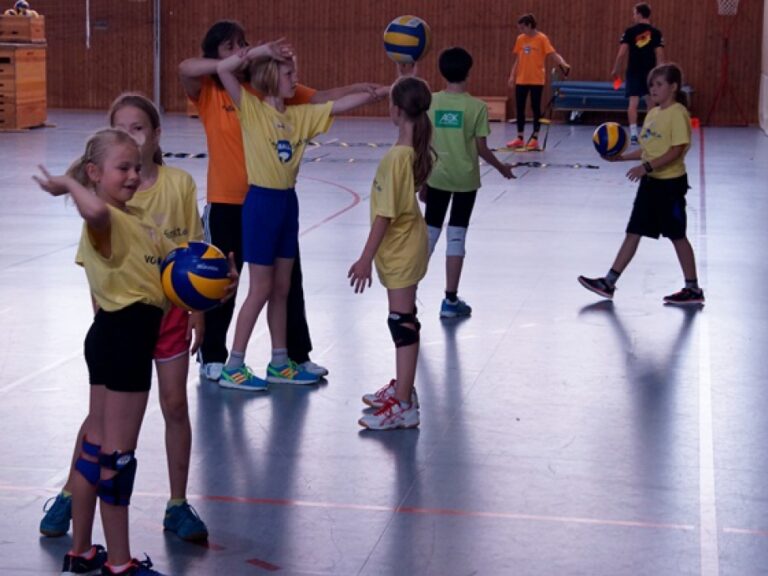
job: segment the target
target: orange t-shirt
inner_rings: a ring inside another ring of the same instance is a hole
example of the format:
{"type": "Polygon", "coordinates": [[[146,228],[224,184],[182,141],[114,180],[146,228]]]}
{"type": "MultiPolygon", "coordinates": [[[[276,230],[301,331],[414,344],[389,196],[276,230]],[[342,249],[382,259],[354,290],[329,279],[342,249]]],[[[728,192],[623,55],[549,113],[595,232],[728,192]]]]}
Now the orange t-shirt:
{"type": "Polygon", "coordinates": [[[513,51],[517,56],[517,64],[515,82],[521,85],[544,85],[546,81],[545,64],[546,56],[556,51],[546,35],[537,31],[533,37],[526,34],[521,34],[517,37],[513,51]]]}
{"type": "MultiPolygon", "coordinates": [[[[225,89],[217,85],[211,77],[205,77],[203,82],[200,94],[196,102],[198,112],[206,133],[208,152],[207,203],[218,203],[242,205],[248,190],[248,183],[243,146],[242,131],[233,100],[225,89]]],[[[307,104],[317,91],[299,84],[293,98],[285,102],[289,105],[307,104]]],[[[263,96],[247,83],[242,83],[245,89],[258,96],[263,96]]]]}

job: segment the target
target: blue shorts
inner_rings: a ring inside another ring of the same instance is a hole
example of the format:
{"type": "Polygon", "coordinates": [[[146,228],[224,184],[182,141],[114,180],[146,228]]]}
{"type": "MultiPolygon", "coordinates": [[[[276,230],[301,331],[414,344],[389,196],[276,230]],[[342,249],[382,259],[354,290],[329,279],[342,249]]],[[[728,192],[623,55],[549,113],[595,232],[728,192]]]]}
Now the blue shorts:
{"type": "Polygon", "coordinates": [[[295,259],[298,252],[299,213],[297,196],[294,188],[279,190],[250,185],[243,207],[242,216],[242,248],[244,262],[269,266],[274,264],[276,258],[295,259]]]}

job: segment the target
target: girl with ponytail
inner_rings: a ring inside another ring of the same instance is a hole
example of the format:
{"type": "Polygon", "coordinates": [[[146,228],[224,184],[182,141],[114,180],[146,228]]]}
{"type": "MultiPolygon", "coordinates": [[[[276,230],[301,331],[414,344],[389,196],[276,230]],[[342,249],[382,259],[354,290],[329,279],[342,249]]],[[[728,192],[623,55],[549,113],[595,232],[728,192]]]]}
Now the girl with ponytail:
{"type": "Polygon", "coordinates": [[[416,316],[416,292],[418,283],[426,274],[428,258],[427,228],[417,202],[416,191],[426,183],[435,159],[431,145],[432,125],[427,113],[431,102],[431,91],[423,80],[411,76],[399,78],[390,91],[390,117],[398,129],[398,139],[379,164],[371,191],[371,229],[361,256],[349,269],[348,278],[356,293],[362,293],[371,284],[372,266],[374,262],[380,280],[387,290],[389,306],[388,324],[396,349],[396,378],[374,393],[363,395],[363,402],[376,410],[360,419],[359,424],[365,428],[380,430],[418,427],[420,420],[414,382],[418,357],[420,324],[416,316]]]}

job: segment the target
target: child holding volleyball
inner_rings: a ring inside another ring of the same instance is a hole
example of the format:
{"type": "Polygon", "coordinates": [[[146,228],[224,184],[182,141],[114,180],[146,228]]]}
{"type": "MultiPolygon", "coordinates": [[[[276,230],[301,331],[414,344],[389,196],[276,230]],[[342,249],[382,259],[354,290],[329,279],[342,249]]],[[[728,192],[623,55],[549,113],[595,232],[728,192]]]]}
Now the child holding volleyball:
{"type": "Polygon", "coordinates": [[[432,97],[429,88],[423,80],[411,76],[400,78],[391,88],[390,117],[398,128],[398,140],[379,163],[371,192],[371,229],[361,256],[349,269],[348,278],[356,293],[362,293],[371,284],[372,266],[374,262],[380,280],[387,290],[389,306],[388,326],[396,348],[396,378],[374,393],[363,395],[363,402],[376,410],[364,416],[358,421],[361,426],[375,431],[417,427],[421,423],[414,383],[419,350],[420,330],[415,301],[418,283],[426,274],[428,259],[427,229],[416,199],[416,190],[427,182],[434,160],[431,146],[432,126],[428,114],[432,97]]]}
{"type": "Polygon", "coordinates": [[[703,290],[699,287],[694,253],[686,234],[687,225],[685,196],[689,187],[684,160],[691,143],[691,128],[685,94],[682,90],[682,72],[676,64],[664,64],[653,69],[648,76],[649,95],[655,105],[646,116],[640,135],[640,149],[607,160],[642,161],[627,172],[627,178],[640,182],[624,240],[606,277],[596,278],[578,277],[579,282],[587,289],[605,298],[612,299],[618,278],[632,259],[642,236],[658,239],[661,234],[671,239],[683,272],[685,284],[681,290],[663,298],[664,303],[671,305],[701,305],[705,302],[703,290]]]}
{"type": "Polygon", "coordinates": [[[291,46],[282,39],[239,51],[218,63],[218,76],[232,99],[241,124],[249,186],[243,209],[243,256],[248,265],[250,277],[249,291],[238,316],[231,353],[221,375],[220,385],[236,389],[261,390],[266,389],[266,382],[255,376],[245,364],[245,352],[255,324],[264,305],[269,302],[268,321],[272,345],[272,357],[265,372],[267,381],[294,384],[314,384],[319,377],[302,368],[286,352],[286,303],[291,281],[291,274],[298,248],[298,202],[295,186],[302,157],[310,139],[329,129],[333,115],[345,112],[384,96],[387,90],[383,88],[376,93],[366,92],[348,95],[338,100],[319,105],[286,106],[286,100],[295,94],[298,79],[291,46]],[[249,68],[252,87],[266,95],[263,101],[242,86],[236,72],[249,68]]]}
{"type": "Polygon", "coordinates": [[[99,307],[85,341],[85,355],[91,387],[88,415],[82,427],[82,440],[72,480],[73,533],[71,550],[65,555],[63,569],[64,574],[92,574],[101,569],[103,574],[158,575],[148,558],[141,562],[130,557],[128,511],[137,465],[135,451],[151,385],[152,360],[166,303],[160,281],[158,263],[173,246],[139,210],[127,205],[140,186],[141,152],[129,133],[105,128],[89,138],[83,155],[64,176],[52,176],[41,166],[42,176],[34,178],[42,189],[57,197],[69,193],[84,221],[79,250],[92,295],[99,307]],[[97,497],[100,502],[101,518],[109,552],[91,542],[91,535],[97,497]]]}
{"type": "MultiPolygon", "coordinates": [[[[164,520],[164,528],[175,533],[184,540],[204,540],[208,533],[206,526],[187,502],[186,495],[191,449],[191,432],[186,389],[190,353],[196,352],[203,335],[204,318],[202,312],[190,313],[171,304],[162,321],[154,358],[157,372],[160,403],[166,426],[165,440],[171,491],[164,520]]],[[[147,98],[139,94],[126,93],[118,97],[113,103],[109,112],[110,126],[126,131],[141,143],[141,182],[129,205],[143,210],[160,229],[165,238],[177,245],[193,240],[202,240],[203,232],[197,205],[196,187],[191,175],[180,169],[164,165],[159,143],[161,133],[160,116],[154,104],[147,98]]],[[[71,477],[75,472],[70,470],[70,479],[41,522],[40,531],[47,536],[62,536],[68,529],[71,511],[67,496],[71,491],[71,477]]]]}

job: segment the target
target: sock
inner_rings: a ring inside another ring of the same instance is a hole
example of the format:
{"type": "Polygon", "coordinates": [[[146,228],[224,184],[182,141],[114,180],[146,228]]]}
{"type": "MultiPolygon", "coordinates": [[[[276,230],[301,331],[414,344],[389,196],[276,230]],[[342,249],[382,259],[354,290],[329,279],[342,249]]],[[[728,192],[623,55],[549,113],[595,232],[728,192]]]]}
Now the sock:
{"type": "Polygon", "coordinates": [[[69,552],[69,556],[78,557],[88,560],[92,559],[96,553],[96,548],[92,545],[85,553],[77,554],[72,551],[69,552]]]}
{"type": "Polygon", "coordinates": [[[273,349],[272,354],[271,365],[277,367],[287,365],[289,358],[286,348],[281,348],[279,349],[273,349]]]}
{"type": "Polygon", "coordinates": [[[632,137],[637,137],[638,135],[638,130],[637,126],[633,124],[634,125],[630,125],[630,132],[632,137]]]}
{"type": "Polygon", "coordinates": [[[445,291],[445,296],[448,301],[452,303],[456,303],[458,299],[457,294],[457,292],[453,292],[445,291]]]}
{"type": "Polygon", "coordinates": [[[113,574],[120,574],[124,572],[132,566],[132,561],[128,561],[130,562],[120,565],[113,565],[108,563],[106,564],[109,568],[113,574]]]}
{"type": "Polygon", "coordinates": [[[187,498],[181,498],[177,499],[169,499],[166,509],[169,509],[173,507],[181,505],[187,502],[187,498]]]}
{"type": "Polygon", "coordinates": [[[244,363],[245,352],[237,352],[233,350],[230,354],[229,358],[225,366],[225,370],[236,370],[244,366],[245,362],[244,363]]]}
{"type": "Polygon", "coordinates": [[[605,277],[605,281],[612,287],[614,286],[619,278],[621,273],[617,272],[611,268],[605,277]]]}
{"type": "Polygon", "coordinates": [[[698,280],[695,278],[690,280],[688,279],[685,280],[685,288],[698,292],[700,291],[700,288],[698,284],[698,280]]]}

